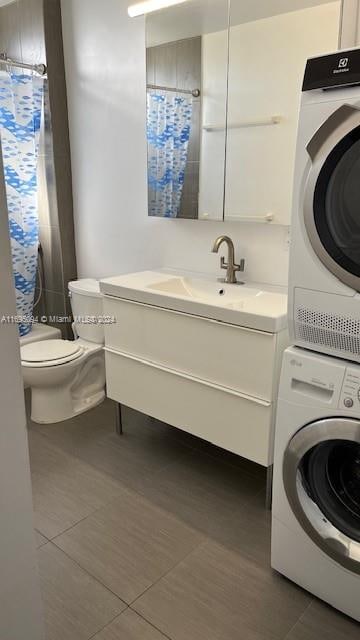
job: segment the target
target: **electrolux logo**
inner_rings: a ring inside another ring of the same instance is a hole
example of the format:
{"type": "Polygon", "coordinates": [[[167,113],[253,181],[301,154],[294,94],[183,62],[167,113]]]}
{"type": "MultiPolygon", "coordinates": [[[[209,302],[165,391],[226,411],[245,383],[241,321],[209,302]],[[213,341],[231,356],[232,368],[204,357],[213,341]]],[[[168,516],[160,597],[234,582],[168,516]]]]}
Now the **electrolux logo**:
{"type": "Polygon", "coordinates": [[[347,58],[340,58],[338,64],[338,68],[333,70],[333,74],[345,73],[349,71],[349,58],[345,57],[347,58]]]}

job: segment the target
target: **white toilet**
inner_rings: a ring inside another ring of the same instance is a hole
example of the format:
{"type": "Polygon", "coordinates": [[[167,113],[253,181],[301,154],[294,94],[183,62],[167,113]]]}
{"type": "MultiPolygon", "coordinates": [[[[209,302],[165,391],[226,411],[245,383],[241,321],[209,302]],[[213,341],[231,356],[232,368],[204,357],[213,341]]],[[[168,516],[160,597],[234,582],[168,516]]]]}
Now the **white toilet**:
{"type": "Polygon", "coordinates": [[[34,422],[46,424],[59,422],[73,417],[101,403],[105,397],[105,367],[103,346],[104,342],[103,325],[93,321],[102,316],[102,298],[98,281],[91,279],[84,279],[69,283],[69,292],[74,319],[73,328],[75,341],[58,339],[33,342],[21,347],[21,356],[24,385],[31,388],[31,418],[34,422]]]}

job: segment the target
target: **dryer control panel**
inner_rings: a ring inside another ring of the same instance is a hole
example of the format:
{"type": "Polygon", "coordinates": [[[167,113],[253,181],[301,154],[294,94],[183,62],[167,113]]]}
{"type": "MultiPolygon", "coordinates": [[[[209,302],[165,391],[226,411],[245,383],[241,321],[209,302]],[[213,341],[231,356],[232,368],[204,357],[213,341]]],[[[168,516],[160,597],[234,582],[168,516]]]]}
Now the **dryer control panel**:
{"type": "Polygon", "coordinates": [[[360,409],[360,367],[347,367],[345,373],[343,384],[340,396],[339,408],[351,410],[352,409],[360,409]]]}
{"type": "Polygon", "coordinates": [[[333,54],[329,54],[315,58],[311,58],[307,62],[302,90],[307,91],[317,89],[328,89],[347,86],[352,86],[360,84],[360,48],[352,50],[340,51],[333,54]]]}

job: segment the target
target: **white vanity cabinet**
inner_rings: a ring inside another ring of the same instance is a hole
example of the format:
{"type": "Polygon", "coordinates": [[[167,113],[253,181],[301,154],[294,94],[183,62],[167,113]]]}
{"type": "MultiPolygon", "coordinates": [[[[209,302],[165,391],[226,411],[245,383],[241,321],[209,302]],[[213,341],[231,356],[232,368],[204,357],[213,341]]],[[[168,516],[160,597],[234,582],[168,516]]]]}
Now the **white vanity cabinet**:
{"type": "Polygon", "coordinates": [[[105,327],[105,346],[107,393],[111,399],[186,431],[264,466],[271,466],[277,389],[282,352],[288,344],[286,328],[274,333],[261,331],[150,304],[105,294],[103,301],[105,315],[114,316],[116,322],[105,327]]]}

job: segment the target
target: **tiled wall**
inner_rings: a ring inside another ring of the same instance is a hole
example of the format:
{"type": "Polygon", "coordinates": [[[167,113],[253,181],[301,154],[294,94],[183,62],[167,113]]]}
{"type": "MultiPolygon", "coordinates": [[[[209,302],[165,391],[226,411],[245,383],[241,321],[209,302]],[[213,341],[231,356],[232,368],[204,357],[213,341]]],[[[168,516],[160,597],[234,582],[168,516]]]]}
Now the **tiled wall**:
{"type": "MultiPolygon", "coordinates": [[[[40,240],[43,252],[44,272],[44,289],[41,301],[35,311],[38,316],[67,316],[70,312],[67,290],[67,284],[69,280],[76,278],[76,263],[74,238],[71,169],[66,91],[63,56],[61,21],[60,0],[17,0],[0,8],[0,51],[4,51],[11,57],[30,63],[39,63],[46,62],[48,69],[48,77],[45,81],[45,112],[39,154],[39,202],[40,240]]],[[[65,336],[71,337],[70,325],[59,323],[65,336]]]]}
{"type": "MultiPolygon", "coordinates": [[[[195,37],[147,48],[147,82],[159,86],[188,90],[201,89],[201,37],[195,37]]],[[[178,217],[196,219],[198,215],[199,172],[200,156],[200,131],[201,109],[201,96],[193,99],[193,108],[191,133],[188,150],[188,160],[185,173],[185,178],[182,195],[180,213],[178,217]]]]}

